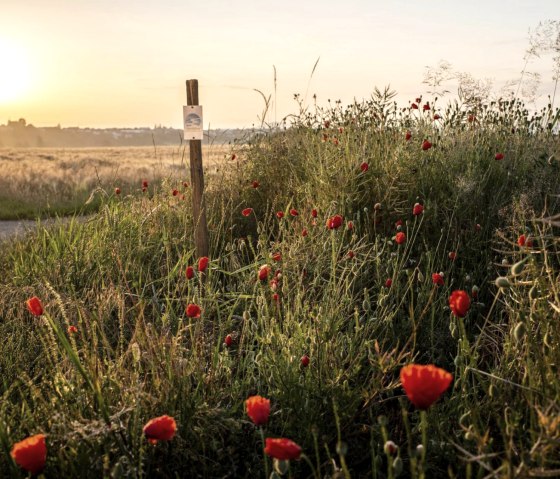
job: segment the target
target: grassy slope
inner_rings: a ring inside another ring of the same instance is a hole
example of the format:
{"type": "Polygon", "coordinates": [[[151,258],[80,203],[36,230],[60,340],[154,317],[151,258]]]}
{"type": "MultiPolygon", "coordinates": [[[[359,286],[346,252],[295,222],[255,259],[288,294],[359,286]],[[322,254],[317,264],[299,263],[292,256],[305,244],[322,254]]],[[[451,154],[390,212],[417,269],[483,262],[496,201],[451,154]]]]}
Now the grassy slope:
{"type": "MultiPolygon", "coordinates": [[[[0,332],[3,338],[0,420],[0,469],[18,474],[8,455],[11,444],[36,431],[48,433],[48,474],[78,477],[88,470],[91,477],[170,477],[188,470],[191,477],[255,477],[263,473],[260,435],[243,412],[243,399],[257,393],[271,399],[273,411],[265,434],[289,437],[298,442],[323,475],[333,473],[332,460],[354,477],[392,474],[393,458],[384,457],[383,443],[388,437],[398,443],[407,474],[421,436],[418,413],[408,404],[397,379],[400,367],[410,362],[433,363],[454,373],[453,389],[428,412],[428,477],[441,477],[449,469],[460,477],[495,470],[504,475],[557,468],[560,381],[556,372],[560,351],[556,329],[560,296],[558,289],[558,239],[550,225],[533,221],[536,215],[558,213],[558,161],[558,139],[545,132],[528,133],[536,124],[521,119],[514,106],[480,112],[474,124],[458,120],[454,111],[443,112],[447,122],[436,128],[428,115],[406,116],[382,102],[325,113],[326,117],[302,117],[294,129],[262,138],[247,147],[247,161],[210,183],[207,197],[211,237],[211,262],[206,284],[184,278],[185,266],[195,264],[191,215],[187,204],[168,194],[169,184],[143,198],[105,198],[97,215],[87,222],[36,235],[6,248],[0,258],[0,332]],[[42,297],[49,315],[64,330],[74,324],[79,332],[68,339],[86,375],[79,375],[76,361],[45,322],[30,316],[22,305],[32,294],[42,297]],[[152,417],[164,414],[175,416],[179,433],[173,441],[152,447],[142,438],[141,427],[152,417]],[[451,317],[446,300],[456,288],[471,292],[475,285],[480,291],[464,321],[451,317]],[[513,286],[497,293],[493,278],[508,274],[509,265],[530,255],[522,276],[511,279],[513,286]],[[270,284],[255,279],[263,263],[281,271],[275,302],[270,284]],[[191,301],[202,306],[202,319],[186,319],[183,308],[191,301]],[[402,219],[408,242],[399,246],[393,241],[396,220],[402,219]],[[338,231],[324,228],[327,217],[341,213],[346,221],[338,231]],[[518,235],[530,232],[535,246],[530,250],[517,246],[518,235]],[[437,289],[431,282],[431,273],[443,271],[446,285],[437,289]],[[426,207],[423,216],[413,217],[411,207],[419,200],[426,207]],[[427,152],[419,147],[424,137],[435,143],[427,152]],[[303,353],[312,359],[308,368],[299,366],[303,353]],[[232,348],[222,345],[227,334],[234,336],[232,348]],[[246,219],[240,213],[247,206],[255,213],[246,219]],[[496,151],[505,153],[504,161],[494,161],[496,151]],[[413,133],[410,142],[403,139],[407,128],[413,133]],[[283,257],[277,264],[271,256],[278,251],[283,257]],[[370,166],[364,174],[358,166],[364,161],[370,166]],[[252,179],[261,182],[258,190],[250,187],[252,179]],[[313,226],[312,207],[320,212],[313,226]],[[280,221],[274,213],[283,210],[286,216],[280,221]],[[460,458],[475,457],[470,465],[460,458]]],[[[303,462],[291,465],[297,478],[308,466],[303,462]]]]}

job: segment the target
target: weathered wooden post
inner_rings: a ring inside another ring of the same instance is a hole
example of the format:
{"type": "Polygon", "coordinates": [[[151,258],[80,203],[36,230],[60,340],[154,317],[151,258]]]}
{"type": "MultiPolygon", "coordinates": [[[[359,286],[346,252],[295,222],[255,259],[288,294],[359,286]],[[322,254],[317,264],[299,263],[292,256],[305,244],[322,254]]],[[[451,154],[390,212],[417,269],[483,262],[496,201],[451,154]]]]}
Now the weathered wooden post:
{"type": "Polygon", "coordinates": [[[185,140],[189,139],[190,162],[190,170],[193,199],[193,217],[195,229],[195,239],[196,253],[198,257],[208,256],[209,252],[209,245],[204,193],[204,183],[202,157],[202,146],[201,141],[203,137],[202,108],[199,104],[198,89],[198,80],[192,79],[186,81],[187,101],[187,105],[184,110],[185,140]]]}

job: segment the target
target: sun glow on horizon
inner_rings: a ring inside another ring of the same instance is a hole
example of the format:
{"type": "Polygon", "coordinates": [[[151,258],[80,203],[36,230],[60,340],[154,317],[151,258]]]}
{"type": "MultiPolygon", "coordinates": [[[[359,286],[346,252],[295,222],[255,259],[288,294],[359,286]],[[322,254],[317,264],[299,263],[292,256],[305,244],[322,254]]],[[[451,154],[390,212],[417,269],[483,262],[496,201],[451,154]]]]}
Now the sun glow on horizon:
{"type": "Polygon", "coordinates": [[[31,69],[29,59],[27,53],[23,47],[8,40],[0,37],[0,104],[5,104],[14,102],[21,99],[29,91],[31,84],[31,69]]]}

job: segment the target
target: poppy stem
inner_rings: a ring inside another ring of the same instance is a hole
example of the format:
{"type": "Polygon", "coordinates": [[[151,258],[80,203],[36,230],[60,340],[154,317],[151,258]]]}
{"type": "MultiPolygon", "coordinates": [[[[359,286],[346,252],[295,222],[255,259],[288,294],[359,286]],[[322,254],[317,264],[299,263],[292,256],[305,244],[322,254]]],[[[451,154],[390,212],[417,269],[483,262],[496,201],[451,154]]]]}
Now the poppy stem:
{"type": "Polygon", "coordinates": [[[427,410],[421,410],[420,415],[422,434],[422,444],[423,446],[421,454],[421,468],[420,479],[424,479],[425,475],[426,463],[425,465],[426,457],[427,446],[428,440],[427,441],[428,433],[428,425],[427,410]]]}
{"type": "Polygon", "coordinates": [[[264,431],[262,427],[262,425],[259,429],[261,437],[263,450],[263,457],[265,469],[265,479],[269,479],[269,466],[267,456],[265,452],[265,442],[264,431]]]}

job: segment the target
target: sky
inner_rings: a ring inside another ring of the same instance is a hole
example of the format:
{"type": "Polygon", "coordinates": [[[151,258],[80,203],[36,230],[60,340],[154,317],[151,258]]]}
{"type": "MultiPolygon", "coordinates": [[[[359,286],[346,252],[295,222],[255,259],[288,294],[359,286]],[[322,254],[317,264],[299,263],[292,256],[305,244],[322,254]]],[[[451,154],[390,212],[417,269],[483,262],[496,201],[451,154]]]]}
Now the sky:
{"type": "MultiPolygon", "coordinates": [[[[36,126],[142,127],[158,125],[182,128],[182,105],[186,104],[185,79],[199,79],[199,97],[204,109],[204,128],[250,127],[260,122],[265,103],[256,89],[271,97],[272,104],[266,119],[271,123],[300,110],[293,96],[298,92],[305,106],[312,106],[314,94],[319,105],[326,105],[328,100],[341,100],[344,104],[370,97],[374,88],[389,85],[398,92],[398,101],[404,105],[430,88],[422,82],[426,67],[447,60],[458,71],[493,80],[496,88],[519,77],[530,32],[543,20],[560,20],[560,0],[344,0],[275,0],[199,0],[0,0],[0,124],[23,117],[36,126]]],[[[552,92],[552,60],[544,57],[528,66],[542,74],[541,97],[552,92]]]]}

